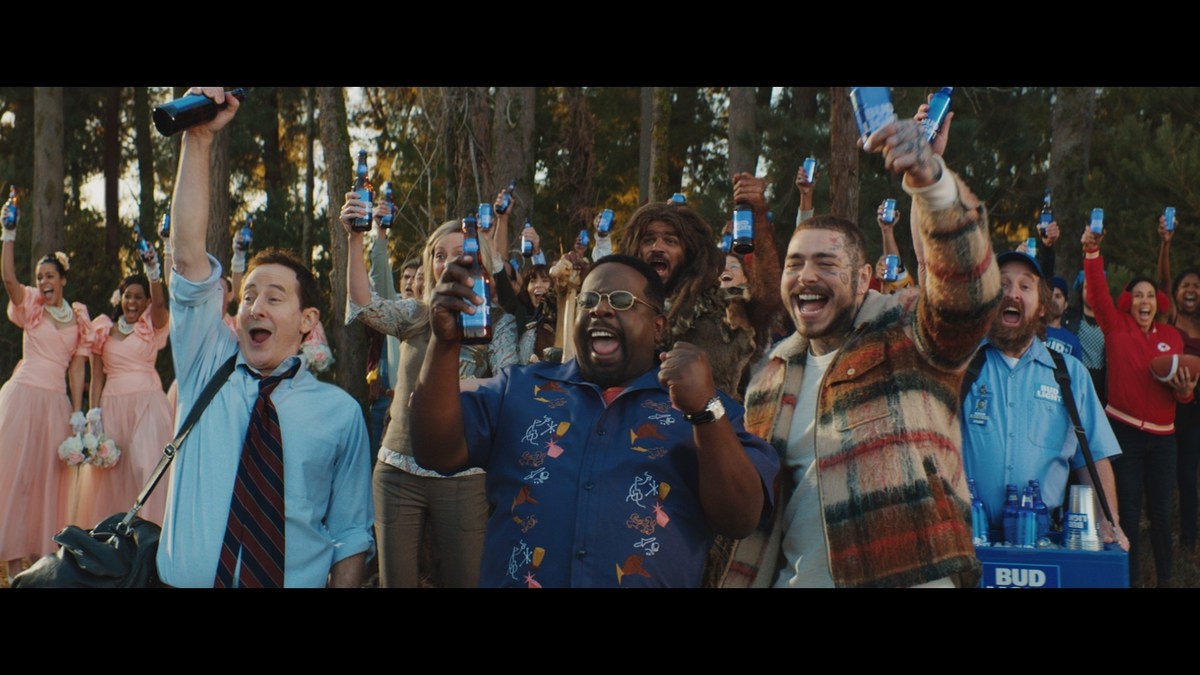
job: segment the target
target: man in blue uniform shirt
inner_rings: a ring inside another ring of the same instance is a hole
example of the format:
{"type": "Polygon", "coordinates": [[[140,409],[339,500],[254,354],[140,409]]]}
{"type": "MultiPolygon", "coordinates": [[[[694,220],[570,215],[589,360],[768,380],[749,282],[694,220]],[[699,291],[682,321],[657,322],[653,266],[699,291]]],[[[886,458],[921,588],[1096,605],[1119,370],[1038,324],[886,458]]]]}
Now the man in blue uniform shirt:
{"type": "Polygon", "coordinates": [[[220,87],[190,90],[229,104],[211,121],[185,131],[171,215],[175,273],[171,285],[171,342],[179,390],[179,412],[185,415],[218,368],[236,353],[236,367],[190,433],[173,465],[157,563],[161,580],[171,586],[200,587],[226,586],[353,587],[361,584],[365,557],[373,547],[370,463],[365,424],[358,404],[339,388],[320,382],[308,371],[299,352],[302,339],[319,322],[319,289],[310,271],[290,253],[267,250],[256,256],[242,285],[236,339],[224,324],[220,265],[204,248],[209,215],[209,165],[213,135],[236,115],[238,100],[225,97],[220,87]]]}
{"type": "MultiPolygon", "coordinates": [[[[1051,508],[1062,504],[1070,469],[1080,483],[1092,483],[1055,375],[1055,364],[1044,343],[1036,337],[1050,293],[1037,263],[1026,254],[1012,251],[998,255],[1003,293],[997,316],[982,347],[986,360],[964,400],[962,415],[964,461],[968,476],[976,481],[978,496],[989,506],[993,530],[1001,526],[1006,484],[1025,486],[1030,479],[1039,480],[1043,501],[1051,508]]],[[[1117,519],[1117,498],[1110,460],[1121,452],[1086,370],[1076,358],[1063,358],[1070,375],[1073,394],[1104,491],[1113,515],[1117,519]]],[[[1128,543],[1118,524],[1115,536],[1102,521],[1101,532],[1106,542],[1116,540],[1127,551],[1128,543]]]]}
{"type": "Polygon", "coordinates": [[[488,497],[496,505],[485,534],[481,586],[563,587],[700,586],[705,559],[716,533],[735,538],[748,535],[769,511],[778,458],[771,447],[744,431],[741,407],[715,388],[707,355],[689,343],[677,342],[669,352],[656,355],[655,344],[665,327],[663,282],[650,265],[629,256],[610,256],[596,261],[581,285],[574,335],[577,357],[565,363],[510,367],[472,392],[458,393],[457,371],[459,344],[458,314],[479,304],[462,261],[451,261],[436,290],[430,343],[411,405],[415,455],[422,465],[448,474],[472,465],[486,469],[488,497]]]}

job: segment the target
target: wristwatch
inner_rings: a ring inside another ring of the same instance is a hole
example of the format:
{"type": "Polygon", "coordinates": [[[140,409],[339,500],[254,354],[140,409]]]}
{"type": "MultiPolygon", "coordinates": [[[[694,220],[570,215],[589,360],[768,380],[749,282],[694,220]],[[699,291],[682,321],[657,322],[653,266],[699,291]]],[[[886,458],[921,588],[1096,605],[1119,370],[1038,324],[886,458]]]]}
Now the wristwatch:
{"type": "Polygon", "coordinates": [[[725,410],[719,397],[714,396],[706,405],[702,411],[692,414],[684,413],[685,419],[693,425],[705,424],[717,421],[725,416],[725,410]]]}

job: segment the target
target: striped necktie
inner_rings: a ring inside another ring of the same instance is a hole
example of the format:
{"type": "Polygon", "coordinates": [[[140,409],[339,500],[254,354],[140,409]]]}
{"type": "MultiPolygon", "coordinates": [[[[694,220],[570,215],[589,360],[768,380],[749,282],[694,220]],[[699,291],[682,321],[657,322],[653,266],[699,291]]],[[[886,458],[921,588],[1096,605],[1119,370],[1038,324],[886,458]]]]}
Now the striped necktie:
{"type": "Polygon", "coordinates": [[[278,416],[270,395],[283,380],[293,378],[300,368],[299,362],[283,374],[264,378],[250,370],[259,383],[259,394],[254,404],[239,463],[214,586],[219,589],[233,587],[240,552],[241,564],[237,578],[239,587],[284,587],[285,521],[283,451],[278,416]]]}

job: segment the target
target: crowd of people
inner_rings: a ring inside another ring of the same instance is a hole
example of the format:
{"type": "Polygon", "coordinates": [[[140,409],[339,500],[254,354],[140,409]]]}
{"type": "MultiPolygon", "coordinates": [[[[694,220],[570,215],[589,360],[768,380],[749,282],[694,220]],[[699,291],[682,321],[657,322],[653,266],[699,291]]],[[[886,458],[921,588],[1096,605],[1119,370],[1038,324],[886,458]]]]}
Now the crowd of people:
{"type": "Polygon", "coordinates": [[[1136,277],[1115,302],[1107,288],[1099,233],[1082,233],[1083,269],[1073,286],[1055,272],[1056,221],[1041,230],[1036,253],[994,250],[985,207],[943,159],[952,116],[927,140],[927,106],[862,140],[902,180],[917,267],[906,271],[894,232],[905,213],[889,199],[876,210],[883,256],[868,260],[866,233],[847,219],[814,212],[812,175],[797,171],[800,210],[784,251],[778,247],[763,180],[743,172],[731,178],[731,199],[752,212],[754,252],[742,255],[717,245],[721,233],[682,200],[646,203],[618,227],[581,237],[559,259],[547,261],[533,227],[518,233],[532,250],[509,252],[511,186],[497,195],[491,228],[476,233],[456,219],[432,228],[419,257],[403,261],[397,280],[388,250],[388,204],[373,205],[351,190],[339,210],[349,246],[345,320],[369,327],[368,361],[338,367],[362,369],[369,387],[366,408],[308,371],[330,360],[313,349],[323,341],[318,287],[308,266],[286,251],[267,249],[246,260],[245,241],[235,240],[231,279],[205,246],[212,136],[235,118],[240,104],[215,87],[192,91],[228,104],[214,119],[185,131],[162,265],[151,247],[142,257],[143,272],[122,279],[111,318],[64,300],[70,264],[61,252],[40,260],[32,287],[17,281],[12,255],[18,226],[6,218],[1,263],[11,321],[24,330],[24,356],[0,396],[0,554],[11,576],[55,547],[50,536],[69,523],[88,526],[131,505],[176,427],[214,377],[220,387],[161,486],[139,514],[164,528],[156,562],[163,586],[361,586],[377,565],[379,586],[966,587],[980,583],[971,501],[982,500],[999,530],[1009,486],[1036,480],[1050,508],[1063,505],[1070,480],[1091,485],[1113,505],[1113,522],[1101,522],[1100,537],[1130,554],[1130,583],[1138,584],[1141,510],[1146,503],[1157,586],[1172,585],[1172,499],[1178,489],[1182,548],[1196,547],[1200,411],[1193,392],[1200,374],[1183,364],[1163,379],[1150,369],[1155,356],[1200,353],[1200,269],[1170,275],[1171,229],[1161,222],[1158,278],[1136,277]],[[110,438],[121,458],[71,461],[69,438],[110,438]],[[492,318],[490,342],[465,345],[459,319],[485,312],[492,318]],[[158,352],[170,343],[177,379],[166,394],[153,365],[158,352]],[[1097,466],[1088,472],[1074,429],[1082,426],[1097,466]],[[486,276],[491,296],[480,296],[474,275],[486,276]]]}

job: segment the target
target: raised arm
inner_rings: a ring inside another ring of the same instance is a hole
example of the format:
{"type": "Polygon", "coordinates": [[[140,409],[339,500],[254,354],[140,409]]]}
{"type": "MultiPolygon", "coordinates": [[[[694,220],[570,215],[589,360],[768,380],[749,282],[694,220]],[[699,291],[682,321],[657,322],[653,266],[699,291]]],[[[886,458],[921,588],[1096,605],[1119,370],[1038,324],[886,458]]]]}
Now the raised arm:
{"type": "Polygon", "coordinates": [[[913,198],[911,219],[923,245],[927,275],[921,281],[921,295],[917,312],[917,347],[933,366],[952,371],[965,365],[988,330],[1000,293],[999,275],[991,246],[985,207],[931,149],[915,121],[905,120],[887,126],[868,138],[868,150],[884,152],[886,169],[903,175],[902,186],[913,198]]]}
{"type": "Polygon", "coordinates": [[[0,239],[2,239],[2,246],[0,246],[0,276],[2,276],[6,291],[12,304],[19,307],[24,302],[24,289],[16,276],[14,256],[15,233],[16,221],[12,222],[12,228],[8,227],[9,220],[8,213],[9,207],[6,205],[0,208],[0,219],[5,222],[0,239]]]}
{"type": "Polygon", "coordinates": [[[735,203],[744,202],[750,205],[754,213],[755,227],[753,262],[749,269],[748,284],[753,302],[747,307],[750,321],[757,334],[760,344],[767,344],[768,334],[772,320],[783,309],[779,289],[781,270],[780,257],[773,229],[767,218],[765,195],[766,182],[745,172],[734,175],[734,188],[733,195],[735,203]]]}
{"type": "Polygon", "coordinates": [[[151,246],[142,258],[145,273],[150,284],[150,318],[153,326],[157,331],[167,326],[169,318],[162,282],[162,268],[158,261],[155,249],[151,246]]]}
{"type": "Polygon", "coordinates": [[[235,97],[226,97],[222,87],[192,87],[187,94],[202,94],[219,103],[227,103],[227,107],[219,111],[213,120],[190,128],[184,132],[181,143],[180,159],[171,208],[171,233],[175,272],[194,282],[204,281],[212,274],[205,249],[205,240],[209,218],[210,196],[210,171],[211,151],[214,134],[226,125],[236,114],[240,102],[235,97]]]}
{"type": "Polygon", "coordinates": [[[469,256],[450,259],[434,292],[431,311],[431,336],[422,367],[410,403],[410,418],[415,458],[421,466],[448,474],[465,468],[468,460],[466,437],[463,428],[463,417],[459,391],[459,359],[461,340],[458,318],[460,312],[474,313],[484,300],[472,292],[472,281],[465,263],[471,261],[469,256]]]}
{"type": "Polygon", "coordinates": [[[1104,273],[1104,262],[1100,252],[1100,245],[1105,233],[1095,234],[1085,227],[1081,240],[1084,255],[1083,264],[1086,286],[1086,298],[1092,308],[1096,322],[1106,334],[1116,326],[1119,319],[1117,310],[1104,273]]]}
{"type": "Polygon", "coordinates": [[[1157,266],[1159,288],[1166,289],[1169,305],[1167,316],[1168,323],[1174,324],[1177,310],[1174,297],[1170,292],[1172,278],[1170,260],[1170,245],[1175,232],[1166,230],[1164,215],[1159,215],[1158,232],[1160,239],[1160,245],[1157,266]]]}

